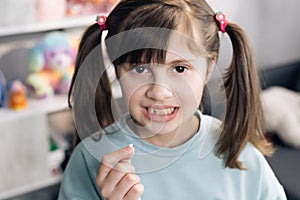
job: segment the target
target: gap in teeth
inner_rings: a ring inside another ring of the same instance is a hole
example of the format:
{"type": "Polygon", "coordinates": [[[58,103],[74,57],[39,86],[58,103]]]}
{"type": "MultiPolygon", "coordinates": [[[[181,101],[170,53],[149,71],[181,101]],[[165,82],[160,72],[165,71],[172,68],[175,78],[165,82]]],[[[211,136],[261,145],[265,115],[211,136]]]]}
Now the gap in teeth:
{"type": "Polygon", "coordinates": [[[162,115],[167,115],[172,113],[173,112],[175,108],[158,109],[154,108],[148,108],[148,112],[151,114],[162,115]]]}

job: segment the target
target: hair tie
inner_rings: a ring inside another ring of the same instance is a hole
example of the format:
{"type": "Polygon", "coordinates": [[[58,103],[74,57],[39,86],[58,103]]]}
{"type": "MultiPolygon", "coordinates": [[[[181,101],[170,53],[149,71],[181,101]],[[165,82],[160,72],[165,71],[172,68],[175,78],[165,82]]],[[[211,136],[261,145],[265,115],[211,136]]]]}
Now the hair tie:
{"type": "Polygon", "coordinates": [[[229,22],[226,17],[226,15],[221,12],[217,12],[215,16],[215,19],[218,21],[219,25],[219,30],[223,33],[224,33],[227,31],[225,30],[229,22]]]}
{"type": "Polygon", "coordinates": [[[97,22],[99,26],[102,31],[107,30],[107,24],[106,23],[107,17],[103,15],[99,16],[99,14],[96,18],[96,22],[97,22]]]}

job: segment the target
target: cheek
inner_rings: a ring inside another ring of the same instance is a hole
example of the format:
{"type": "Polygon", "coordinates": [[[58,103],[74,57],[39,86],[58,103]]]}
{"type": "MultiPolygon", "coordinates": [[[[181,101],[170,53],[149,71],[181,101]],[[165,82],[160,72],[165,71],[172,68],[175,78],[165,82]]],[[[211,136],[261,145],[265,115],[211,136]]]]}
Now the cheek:
{"type": "Polygon", "coordinates": [[[124,100],[128,108],[128,106],[130,101],[131,104],[136,103],[142,99],[145,95],[147,90],[147,85],[149,84],[149,80],[148,82],[147,77],[136,77],[130,73],[122,71],[121,71],[119,79],[120,87],[121,85],[122,95],[124,100]]]}
{"type": "Polygon", "coordinates": [[[200,83],[200,81],[196,83],[197,85],[197,86],[192,88],[194,98],[196,102],[198,108],[198,106],[199,106],[202,99],[204,87],[205,84],[203,80],[202,79],[200,83]]]}
{"type": "Polygon", "coordinates": [[[203,78],[201,78],[197,76],[198,77],[194,77],[188,78],[179,82],[178,81],[172,85],[176,86],[172,88],[174,90],[181,105],[189,106],[191,107],[198,108],[198,107],[200,104],[202,97],[204,85],[205,84],[203,78]]]}
{"type": "Polygon", "coordinates": [[[137,106],[145,94],[145,87],[140,86],[135,84],[130,84],[132,83],[125,81],[127,80],[121,80],[120,83],[121,86],[123,99],[125,104],[128,110],[128,108],[130,108],[132,109],[136,104],[137,106]]]}

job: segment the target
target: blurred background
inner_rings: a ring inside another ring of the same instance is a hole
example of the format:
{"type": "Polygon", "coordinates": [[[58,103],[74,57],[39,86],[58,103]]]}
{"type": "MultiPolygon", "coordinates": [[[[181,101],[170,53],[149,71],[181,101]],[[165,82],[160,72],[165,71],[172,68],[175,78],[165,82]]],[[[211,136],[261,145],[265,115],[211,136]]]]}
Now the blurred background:
{"type": "MultiPolygon", "coordinates": [[[[86,27],[93,23],[97,14],[107,14],[118,0],[0,0],[0,12],[2,16],[0,20],[0,145],[0,199],[56,199],[60,181],[67,161],[70,155],[74,130],[72,115],[68,109],[66,93],[72,76],[79,39],[86,27]]],[[[269,76],[269,79],[263,79],[262,89],[266,89],[274,85],[278,85],[298,93],[300,89],[300,26],[298,10],[300,6],[300,0],[248,0],[208,0],[209,4],[217,11],[223,11],[228,17],[229,21],[239,24],[247,33],[252,43],[259,72],[261,77],[269,76]]],[[[270,162],[276,173],[288,191],[289,199],[300,199],[300,181],[300,155],[298,147],[273,136],[273,133],[280,130],[271,130],[271,136],[284,151],[279,151],[270,162]]],[[[219,68],[229,63],[231,54],[228,50],[232,47],[229,40],[225,34],[222,38],[221,56],[218,64],[219,68]]],[[[293,132],[300,135],[295,128],[293,132]]]]}
{"type": "Polygon", "coordinates": [[[222,11],[227,14],[229,20],[240,25],[247,33],[250,38],[254,48],[257,63],[260,68],[264,68],[278,66],[282,64],[299,61],[300,57],[300,36],[298,33],[300,30],[296,8],[300,6],[300,1],[294,0],[285,0],[287,1],[278,0],[274,1],[270,0],[254,0],[250,1],[242,0],[227,0],[225,1],[209,0],[207,1],[213,6],[216,11],[222,11]]]}

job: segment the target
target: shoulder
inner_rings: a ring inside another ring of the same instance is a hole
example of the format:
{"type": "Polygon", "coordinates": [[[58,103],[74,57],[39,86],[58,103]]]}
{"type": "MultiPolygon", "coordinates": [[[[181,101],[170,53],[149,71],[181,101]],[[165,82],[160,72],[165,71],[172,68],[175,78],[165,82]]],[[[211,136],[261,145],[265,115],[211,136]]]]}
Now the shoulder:
{"type": "Polygon", "coordinates": [[[76,199],[101,199],[95,183],[94,181],[96,176],[97,169],[99,165],[99,161],[89,154],[83,144],[79,143],[74,150],[65,170],[61,184],[59,194],[59,200],[76,199]]]}
{"type": "Polygon", "coordinates": [[[251,143],[249,142],[245,147],[239,157],[239,161],[241,161],[246,169],[245,173],[246,173],[249,179],[253,180],[252,183],[256,182],[257,186],[258,187],[259,187],[258,191],[263,198],[264,199],[286,199],[284,190],[263,154],[251,143]]]}
{"type": "Polygon", "coordinates": [[[99,131],[84,139],[79,143],[73,151],[66,168],[64,172],[64,176],[62,181],[60,190],[59,199],[63,200],[76,198],[77,199],[102,199],[95,182],[98,170],[99,165],[103,155],[114,150],[115,146],[114,138],[114,134],[118,134],[118,132],[114,133],[111,129],[107,134],[104,134],[99,131]]]}
{"type": "Polygon", "coordinates": [[[248,142],[241,153],[239,157],[240,160],[246,162],[252,163],[254,161],[259,161],[261,162],[265,160],[263,155],[252,143],[248,142]]]}
{"type": "Polygon", "coordinates": [[[239,156],[239,161],[243,162],[245,168],[246,168],[249,170],[255,170],[259,171],[266,170],[270,170],[271,172],[271,169],[263,154],[255,147],[252,143],[248,142],[239,156]]]}

